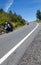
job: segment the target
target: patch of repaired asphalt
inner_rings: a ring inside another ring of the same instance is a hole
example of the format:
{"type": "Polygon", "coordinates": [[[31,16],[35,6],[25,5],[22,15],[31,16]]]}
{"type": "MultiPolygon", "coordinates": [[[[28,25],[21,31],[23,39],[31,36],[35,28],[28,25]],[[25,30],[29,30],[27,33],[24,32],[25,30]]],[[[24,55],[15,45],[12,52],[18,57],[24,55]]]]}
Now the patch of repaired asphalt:
{"type": "Polygon", "coordinates": [[[18,63],[17,65],[41,65],[41,29],[38,34],[34,39],[33,41],[29,46],[25,52],[25,53],[18,63]]]}

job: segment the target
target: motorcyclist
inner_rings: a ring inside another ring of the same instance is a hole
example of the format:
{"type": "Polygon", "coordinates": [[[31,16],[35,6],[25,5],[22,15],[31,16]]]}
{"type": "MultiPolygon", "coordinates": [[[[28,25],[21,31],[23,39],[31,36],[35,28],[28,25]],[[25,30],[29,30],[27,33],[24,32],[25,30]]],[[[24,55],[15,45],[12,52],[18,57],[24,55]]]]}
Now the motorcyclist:
{"type": "Polygon", "coordinates": [[[9,23],[7,22],[6,21],[5,28],[6,32],[10,32],[12,28],[11,27],[9,23]]]}

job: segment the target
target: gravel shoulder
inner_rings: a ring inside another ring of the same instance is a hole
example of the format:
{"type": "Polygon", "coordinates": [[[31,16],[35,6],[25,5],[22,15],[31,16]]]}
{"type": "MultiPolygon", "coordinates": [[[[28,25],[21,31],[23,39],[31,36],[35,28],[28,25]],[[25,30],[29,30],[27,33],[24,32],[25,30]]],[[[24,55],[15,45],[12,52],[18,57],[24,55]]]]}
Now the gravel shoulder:
{"type": "Polygon", "coordinates": [[[17,65],[41,65],[41,29],[38,33],[38,34],[34,39],[33,41],[29,46],[25,52],[25,53],[21,59],[19,61],[17,65]]]}

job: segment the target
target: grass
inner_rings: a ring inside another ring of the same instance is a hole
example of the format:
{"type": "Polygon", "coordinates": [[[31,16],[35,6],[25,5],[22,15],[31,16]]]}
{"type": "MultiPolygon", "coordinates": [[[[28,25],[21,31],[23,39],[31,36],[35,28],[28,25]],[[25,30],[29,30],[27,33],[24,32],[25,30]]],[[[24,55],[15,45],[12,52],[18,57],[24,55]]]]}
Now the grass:
{"type": "Polygon", "coordinates": [[[24,26],[18,26],[14,28],[16,29],[15,30],[22,28],[24,26]]]}

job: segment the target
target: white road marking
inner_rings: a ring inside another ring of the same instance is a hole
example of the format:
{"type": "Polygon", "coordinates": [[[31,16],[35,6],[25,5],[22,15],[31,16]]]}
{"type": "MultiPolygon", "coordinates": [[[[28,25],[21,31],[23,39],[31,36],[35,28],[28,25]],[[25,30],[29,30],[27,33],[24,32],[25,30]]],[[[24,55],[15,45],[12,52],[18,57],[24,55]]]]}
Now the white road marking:
{"type": "Polygon", "coordinates": [[[25,37],[15,46],[7,53],[0,59],[0,64],[1,64],[13,53],[24,41],[36,30],[39,25],[38,23],[37,26],[25,37]]]}

